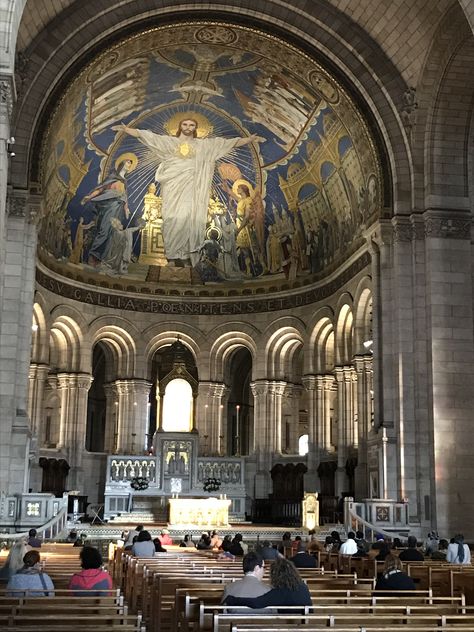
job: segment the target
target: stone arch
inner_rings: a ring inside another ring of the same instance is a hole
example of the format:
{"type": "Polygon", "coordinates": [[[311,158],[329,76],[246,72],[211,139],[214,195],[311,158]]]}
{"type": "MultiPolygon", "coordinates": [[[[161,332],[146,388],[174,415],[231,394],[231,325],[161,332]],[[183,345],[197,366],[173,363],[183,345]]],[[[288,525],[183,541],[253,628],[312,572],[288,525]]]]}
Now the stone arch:
{"type": "Polygon", "coordinates": [[[107,381],[111,381],[117,379],[127,379],[135,376],[136,352],[135,342],[132,336],[122,328],[111,324],[98,328],[91,336],[89,354],[92,362],[92,350],[96,344],[101,343],[103,348],[107,349],[106,357],[108,362],[106,373],[107,381]]]}
{"type": "Polygon", "coordinates": [[[59,315],[53,322],[51,328],[52,353],[50,363],[51,366],[62,371],[69,372],[78,372],[83,370],[81,354],[83,339],[83,333],[79,325],[71,316],[59,315]]]}
{"type": "Polygon", "coordinates": [[[196,362],[198,361],[203,340],[202,332],[184,323],[176,322],[168,322],[159,326],[154,325],[144,331],[143,336],[145,343],[144,358],[146,369],[146,380],[151,376],[151,367],[154,354],[163,346],[170,345],[175,342],[178,334],[182,343],[191,351],[196,362]]]}
{"type": "Polygon", "coordinates": [[[233,353],[237,348],[244,347],[249,351],[252,357],[252,366],[254,367],[255,360],[257,356],[257,348],[254,336],[251,335],[253,329],[243,323],[230,323],[225,325],[226,333],[214,332],[217,334],[211,343],[211,347],[209,353],[209,360],[210,364],[209,375],[211,381],[224,382],[225,366],[233,353]]]}
{"type": "Polygon", "coordinates": [[[31,361],[35,363],[47,363],[48,359],[48,333],[45,315],[41,303],[35,302],[33,306],[32,327],[31,361]]]}
{"type": "Polygon", "coordinates": [[[321,374],[329,372],[334,366],[334,329],[333,320],[328,315],[324,316],[322,316],[313,327],[310,338],[311,358],[312,362],[309,366],[309,373],[317,373],[321,374]]]}
{"type": "Polygon", "coordinates": [[[372,293],[372,283],[370,277],[364,277],[360,282],[357,287],[354,298],[354,336],[353,340],[355,353],[366,353],[366,349],[363,345],[364,342],[373,338],[372,319],[373,298],[372,293]]]}
{"type": "Polygon", "coordinates": [[[293,381],[298,377],[295,364],[301,351],[303,350],[306,333],[304,325],[302,321],[296,318],[288,317],[277,319],[266,331],[264,337],[266,338],[265,349],[265,376],[270,379],[293,381]]]}
{"type": "Polygon", "coordinates": [[[428,196],[433,195],[454,197],[458,198],[467,196],[466,183],[469,169],[467,133],[469,129],[472,112],[472,83],[470,75],[474,53],[474,45],[472,31],[459,5],[453,5],[440,23],[427,56],[417,91],[418,108],[416,114],[416,124],[413,134],[414,155],[420,179],[416,192],[416,207],[424,209],[433,206],[428,196]],[[448,117],[455,103],[456,117],[448,117]],[[452,165],[459,166],[455,173],[451,173],[452,165]]]}
{"type": "Polygon", "coordinates": [[[338,365],[351,362],[353,355],[353,301],[349,294],[344,294],[338,302],[338,306],[335,330],[335,347],[336,355],[335,360],[338,365]]]}

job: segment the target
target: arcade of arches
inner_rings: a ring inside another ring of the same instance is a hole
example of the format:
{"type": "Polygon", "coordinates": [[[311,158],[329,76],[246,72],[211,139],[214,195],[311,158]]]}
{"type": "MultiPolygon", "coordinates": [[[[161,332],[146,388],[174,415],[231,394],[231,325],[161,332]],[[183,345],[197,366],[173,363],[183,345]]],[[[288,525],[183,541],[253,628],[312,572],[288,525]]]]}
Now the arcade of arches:
{"type": "MultiPolygon", "coordinates": [[[[408,500],[412,529],[421,534],[434,528],[447,537],[459,530],[474,538],[473,456],[474,348],[472,267],[474,0],[394,1],[389,12],[372,0],[295,2],[219,2],[96,0],[85,18],[81,0],[0,0],[0,136],[0,491],[4,499],[25,492],[77,490],[95,504],[103,501],[111,456],[153,455],[163,436],[191,437],[200,457],[243,464],[242,495],[247,515],[267,499],[300,500],[304,491],[319,491],[328,517],[342,495],[408,500]],[[183,120],[197,125],[196,138],[184,136],[183,120]]],[[[6,505],[0,502],[0,526],[6,505]]]]}

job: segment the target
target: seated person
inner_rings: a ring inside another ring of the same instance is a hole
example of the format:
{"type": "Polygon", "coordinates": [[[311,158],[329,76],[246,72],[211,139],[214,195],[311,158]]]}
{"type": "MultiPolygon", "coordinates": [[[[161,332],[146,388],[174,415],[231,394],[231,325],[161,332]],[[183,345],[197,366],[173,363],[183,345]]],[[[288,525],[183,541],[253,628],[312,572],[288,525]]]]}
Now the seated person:
{"type": "Polygon", "coordinates": [[[173,541],[169,534],[169,531],[166,529],[162,529],[160,534],[158,537],[162,545],[162,546],[173,545],[173,541]]]}
{"type": "Polygon", "coordinates": [[[244,548],[242,545],[243,541],[243,537],[241,533],[237,533],[234,537],[230,546],[228,550],[230,553],[236,557],[243,557],[245,553],[244,548]]]}
{"type": "Polygon", "coordinates": [[[27,551],[27,546],[25,540],[19,540],[14,543],[9,552],[4,565],[0,569],[0,582],[8,582],[11,577],[19,570],[23,567],[23,558],[27,551]]]}
{"type": "Polygon", "coordinates": [[[211,547],[211,539],[208,533],[207,532],[203,532],[196,546],[197,550],[209,550],[211,547]]]}
{"type": "Polygon", "coordinates": [[[217,530],[213,530],[210,537],[211,537],[211,548],[216,550],[220,548],[222,544],[222,540],[219,535],[217,530]]]}
{"type": "Polygon", "coordinates": [[[185,548],[183,547],[190,548],[195,548],[195,545],[192,539],[192,535],[187,534],[183,536],[185,538],[181,541],[179,546],[185,548]]]}
{"type": "Polygon", "coordinates": [[[128,534],[127,538],[124,545],[124,550],[131,550],[132,547],[136,537],[138,537],[139,533],[144,529],[143,525],[137,525],[134,530],[129,531],[128,534]]]}
{"type": "MultiPolygon", "coordinates": [[[[272,563],[270,571],[270,578],[272,589],[261,596],[254,598],[238,598],[228,594],[225,600],[225,604],[232,606],[246,606],[260,609],[269,606],[301,606],[312,605],[311,597],[307,586],[302,580],[298,572],[293,563],[284,558],[280,558],[272,563]]],[[[283,609],[278,608],[278,612],[284,614],[288,612],[283,609]]]]}
{"type": "Polygon", "coordinates": [[[30,529],[29,532],[29,537],[27,543],[27,545],[33,548],[40,548],[42,543],[41,539],[37,537],[37,533],[36,529],[30,529]]]}
{"type": "Polygon", "coordinates": [[[316,568],[317,564],[317,560],[314,556],[307,552],[302,542],[300,542],[299,548],[297,552],[290,560],[297,568],[316,568]]]}
{"type": "Polygon", "coordinates": [[[410,561],[424,561],[424,556],[417,548],[417,540],[415,536],[409,536],[407,542],[408,548],[402,551],[399,556],[400,560],[405,561],[403,562],[410,561]]]}
{"type": "Polygon", "coordinates": [[[271,590],[270,586],[262,581],[264,573],[264,561],[260,553],[256,552],[249,552],[243,558],[242,564],[244,575],[242,579],[233,582],[226,585],[222,596],[221,603],[225,603],[229,596],[245,598],[256,597],[263,595],[271,590]]]}
{"type": "Polygon", "coordinates": [[[156,537],[153,541],[154,547],[155,547],[155,551],[156,553],[160,553],[167,552],[167,549],[163,548],[163,547],[159,538],[160,537],[156,537]]]}
{"type": "MultiPolygon", "coordinates": [[[[402,571],[402,563],[398,557],[390,553],[385,559],[384,570],[378,579],[375,587],[375,591],[407,591],[416,590],[415,584],[412,578],[402,571]]],[[[392,595],[386,595],[389,596],[397,596],[396,592],[392,595]]]]}
{"type": "Polygon", "coordinates": [[[448,544],[449,546],[448,540],[443,538],[439,540],[438,546],[437,550],[432,552],[431,557],[431,559],[436,560],[446,560],[447,556],[448,544]]]}
{"type": "Polygon", "coordinates": [[[348,534],[348,539],[340,546],[339,553],[343,555],[353,555],[357,553],[358,549],[357,544],[355,538],[355,533],[351,531],[348,534]]]}
{"type": "Polygon", "coordinates": [[[457,534],[452,540],[448,546],[446,559],[448,563],[459,564],[463,564],[463,565],[471,563],[471,555],[469,547],[464,541],[464,536],[461,534],[457,534]]]}
{"type": "Polygon", "coordinates": [[[23,556],[23,567],[16,572],[10,579],[7,585],[7,595],[15,597],[23,596],[30,597],[54,597],[54,586],[50,576],[43,572],[39,565],[40,559],[39,551],[34,550],[30,550],[23,556]]]}
{"type": "Polygon", "coordinates": [[[144,558],[149,558],[154,557],[155,553],[155,546],[152,541],[151,534],[146,530],[141,530],[132,547],[131,552],[133,556],[144,558]]]}
{"type": "Polygon", "coordinates": [[[272,547],[269,541],[265,540],[262,545],[259,551],[262,556],[263,560],[275,560],[282,556],[276,548],[272,547]]]}
{"type": "Polygon", "coordinates": [[[105,571],[101,569],[102,563],[102,557],[99,551],[95,547],[84,546],[80,553],[81,565],[83,570],[73,575],[68,586],[75,596],[93,596],[110,595],[110,592],[103,592],[108,591],[112,588],[112,580],[109,574],[105,571]]]}

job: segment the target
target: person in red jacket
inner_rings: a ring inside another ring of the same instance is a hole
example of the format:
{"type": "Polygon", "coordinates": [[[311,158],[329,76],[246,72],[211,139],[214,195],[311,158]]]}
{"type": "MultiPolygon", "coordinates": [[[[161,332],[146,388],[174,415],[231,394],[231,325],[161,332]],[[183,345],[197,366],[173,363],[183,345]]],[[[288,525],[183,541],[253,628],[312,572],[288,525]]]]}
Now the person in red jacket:
{"type": "Polygon", "coordinates": [[[83,570],[73,575],[68,586],[75,596],[104,596],[109,595],[112,588],[112,580],[109,574],[101,568],[102,564],[102,557],[99,551],[93,547],[85,546],[80,553],[81,565],[83,570]]]}

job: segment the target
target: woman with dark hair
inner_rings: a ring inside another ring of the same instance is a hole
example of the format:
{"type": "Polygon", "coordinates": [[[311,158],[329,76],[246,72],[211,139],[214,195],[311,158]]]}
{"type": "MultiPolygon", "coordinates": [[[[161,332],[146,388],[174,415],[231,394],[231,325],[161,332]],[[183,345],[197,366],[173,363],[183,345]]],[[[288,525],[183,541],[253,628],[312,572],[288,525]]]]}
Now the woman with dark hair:
{"type": "Polygon", "coordinates": [[[102,596],[109,595],[112,587],[112,580],[109,574],[105,571],[101,569],[102,563],[102,557],[99,551],[95,547],[84,546],[80,553],[82,571],[73,575],[68,586],[75,596],[102,596]]]}
{"type": "Polygon", "coordinates": [[[333,542],[333,546],[332,551],[335,552],[339,551],[340,547],[341,547],[342,543],[339,532],[335,530],[333,530],[330,535],[331,535],[333,542]]]}
{"type": "Polygon", "coordinates": [[[186,534],[181,542],[179,546],[185,548],[195,548],[195,545],[192,539],[192,535],[186,534]]]}
{"type": "Polygon", "coordinates": [[[154,549],[156,553],[160,553],[167,552],[167,549],[164,548],[159,537],[157,537],[153,540],[154,548],[154,549]]]}
{"type": "MultiPolygon", "coordinates": [[[[240,605],[258,609],[270,606],[301,606],[312,605],[311,597],[307,586],[301,578],[294,564],[284,558],[279,558],[272,563],[270,571],[270,580],[272,587],[270,591],[259,597],[253,598],[237,598],[229,595],[225,601],[225,605],[240,605]]],[[[279,609],[279,613],[288,613],[283,609],[279,609]]]]}
{"type": "Polygon", "coordinates": [[[143,558],[149,558],[154,557],[155,551],[155,546],[152,541],[151,535],[148,530],[143,530],[138,534],[137,538],[132,547],[132,555],[143,558]]]}
{"type": "Polygon", "coordinates": [[[222,542],[221,547],[222,551],[226,552],[229,551],[230,548],[232,543],[232,537],[230,534],[226,534],[222,542]]]}
{"type": "Polygon", "coordinates": [[[40,553],[36,550],[30,550],[23,556],[23,567],[14,574],[10,579],[7,585],[7,595],[15,597],[20,597],[24,596],[31,597],[54,597],[54,585],[49,575],[43,573],[39,565],[40,559],[40,553]]]}
{"type": "Polygon", "coordinates": [[[453,539],[452,543],[449,543],[446,558],[447,562],[455,564],[461,564],[465,565],[471,563],[471,553],[468,545],[464,543],[464,536],[461,534],[457,534],[453,539]]]}

